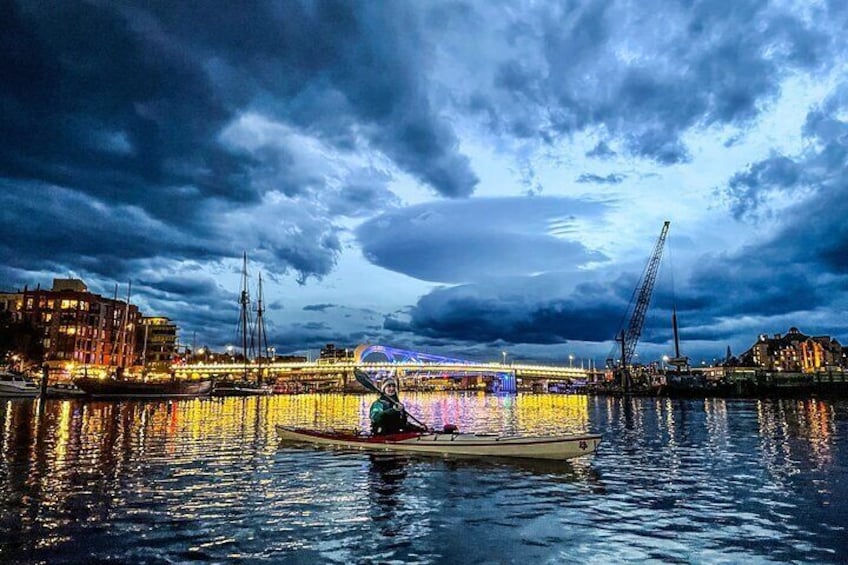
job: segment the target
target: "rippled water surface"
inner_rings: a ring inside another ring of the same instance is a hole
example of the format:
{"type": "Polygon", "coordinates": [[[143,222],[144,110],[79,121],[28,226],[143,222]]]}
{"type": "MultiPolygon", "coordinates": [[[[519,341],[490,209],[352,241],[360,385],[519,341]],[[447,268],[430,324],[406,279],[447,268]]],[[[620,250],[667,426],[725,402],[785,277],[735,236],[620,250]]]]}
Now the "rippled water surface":
{"type": "Polygon", "coordinates": [[[0,563],[131,562],[475,563],[746,562],[846,562],[848,555],[848,401],[683,401],[550,395],[497,396],[435,393],[405,396],[409,411],[430,424],[456,423],[465,431],[520,433],[599,432],[605,437],[596,455],[564,462],[462,460],[302,448],[278,442],[273,426],[278,423],[318,428],[365,427],[370,396],[312,395],[169,402],[111,402],[0,400],[0,563]]]}

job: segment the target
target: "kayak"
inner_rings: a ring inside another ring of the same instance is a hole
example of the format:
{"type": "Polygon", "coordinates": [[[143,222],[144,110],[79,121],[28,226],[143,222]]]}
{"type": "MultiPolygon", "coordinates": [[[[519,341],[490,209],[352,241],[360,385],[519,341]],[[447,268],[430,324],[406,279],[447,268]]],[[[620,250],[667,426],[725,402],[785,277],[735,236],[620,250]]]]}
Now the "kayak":
{"type": "Polygon", "coordinates": [[[337,431],[320,431],[277,425],[276,430],[281,440],[318,445],[364,450],[399,451],[451,456],[531,458],[536,459],[563,460],[594,453],[602,437],[596,434],[549,436],[508,436],[451,432],[446,433],[434,432],[421,433],[415,432],[378,436],[368,434],[337,431]]]}

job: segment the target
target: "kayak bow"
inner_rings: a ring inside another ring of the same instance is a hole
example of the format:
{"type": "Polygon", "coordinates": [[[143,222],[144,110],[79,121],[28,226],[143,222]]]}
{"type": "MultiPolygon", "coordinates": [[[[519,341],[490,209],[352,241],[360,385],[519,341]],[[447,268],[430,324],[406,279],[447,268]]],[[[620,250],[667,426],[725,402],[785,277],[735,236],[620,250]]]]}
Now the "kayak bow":
{"type": "Polygon", "coordinates": [[[602,437],[596,434],[549,436],[505,436],[464,433],[406,433],[382,436],[331,431],[317,431],[278,425],[276,429],[280,439],[287,441],[353,449],[410,452],[450,456],[503,457],[563,460],[594,453],[602,437]]]}

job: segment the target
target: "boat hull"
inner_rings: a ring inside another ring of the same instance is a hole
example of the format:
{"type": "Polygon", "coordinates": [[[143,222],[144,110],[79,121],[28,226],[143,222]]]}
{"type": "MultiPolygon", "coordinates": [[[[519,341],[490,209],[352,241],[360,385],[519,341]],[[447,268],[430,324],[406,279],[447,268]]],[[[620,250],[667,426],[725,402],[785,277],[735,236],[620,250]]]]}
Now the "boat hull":
{"type": "Polygon", "coordinates": [[[85,392],[87,396],[98,398],[188,398],[200,396],[208,396],[212,388],[212,380],[150,382],[110,379],[100,379],[84,377],[75,379],[74,383],[85,392]]]}
{"type": "Polygon", "coordinates": [[[263,396],[272,394],[273,390],[270,386],[264,385],[257,385],[252,383],[223,381],[214,383],[211,394],[214,396],[263,396]]]}
{"type": "Polygon", "coordinates": [[[4,386],[0,384],[0,397],[9,397],[32,398],[39,395],[39,388],[32,389],[28,387],[4,386]]]}
{"type": "Polygon", "coordinates": [[[85,397],[86,395],[85,391],[72,384],[56,384],[47,386],[46,395],[48,398],[59,399],[69,399],[85,397]]]}
{"type": "Polygon", "coordinates": [[[503,436],[460,433],[412,433],[383,436],[360,435],[349,433],[321,432],[276,425],[278,436],[283,440],[320,445],[354,449],[385,451],[398,451],[449,456],[478,457],[502,457],[536,459],[563,460],[588,455],[594,452],[601,441],[601,436],[594,434],[559,436],[503,436]]]}
{"type": "Polygon", "coordinates": [[[32,398],[39,395],[40,390],[36,384],[30,379],[18,374],[6,371],[0,372],[0,397],[32,398]]]}

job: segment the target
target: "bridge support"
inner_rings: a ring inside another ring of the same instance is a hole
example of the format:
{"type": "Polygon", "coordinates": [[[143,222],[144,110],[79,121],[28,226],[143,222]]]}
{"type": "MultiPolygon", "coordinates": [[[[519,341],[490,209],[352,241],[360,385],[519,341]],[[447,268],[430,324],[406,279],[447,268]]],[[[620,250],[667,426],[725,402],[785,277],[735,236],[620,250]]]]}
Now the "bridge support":
{"type": "Polygon", "coordinates": [[[517,385],[516,376],[514,371],[497,373],[496,379],[499,384],[499,392],[512,393],[517,392],[517,385]]]}

